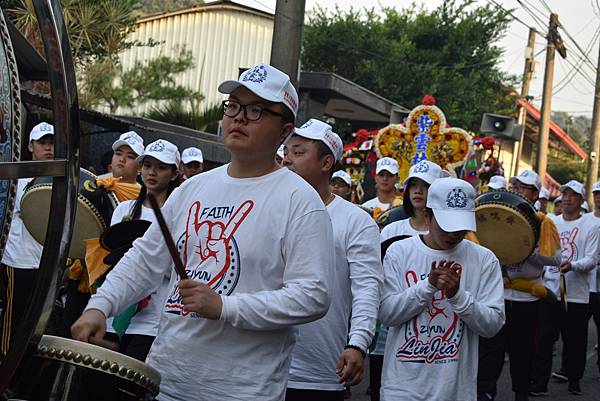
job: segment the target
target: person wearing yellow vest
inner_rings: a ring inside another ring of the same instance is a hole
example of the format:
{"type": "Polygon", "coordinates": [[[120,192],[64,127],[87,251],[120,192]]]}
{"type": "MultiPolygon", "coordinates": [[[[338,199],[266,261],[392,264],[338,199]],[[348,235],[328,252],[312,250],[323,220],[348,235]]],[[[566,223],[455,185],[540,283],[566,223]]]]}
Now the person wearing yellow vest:
{"type": "MultiPolygon", "coordinates": [[[[496,383],[502,371],[505,353],[508,352],[510,360],[510,372],[515,401],[528,400],[532,375],[531,371],[535,354],[535,344],[536,322],[540,312],[541,304],[540,299],[546,296],[547,292],[542,283],[542,276],[545,265],[559,266],[561,259],[558,232],[551,220],[542,213],[537,213],[541,223],[540,241],[532,254],[525,260],[516,264],[503,266],[506,322],[500,331],[494,337],[481,339],[479,345],[478,400],[493,400],[496,395],[496,383]]],[[[539,175],[535,171],[527,170],[510,179],[511,189],[524,197],[533,205],[538,199],[542,185],[539,175]]]]}

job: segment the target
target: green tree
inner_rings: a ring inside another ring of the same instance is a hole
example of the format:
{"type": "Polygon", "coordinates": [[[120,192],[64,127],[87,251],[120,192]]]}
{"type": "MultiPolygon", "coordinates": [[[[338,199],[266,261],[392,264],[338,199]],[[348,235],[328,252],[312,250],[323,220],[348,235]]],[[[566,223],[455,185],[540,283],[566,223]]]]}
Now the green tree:
{"type": "Polygon", "coordinates": [[[120,64],[114,64],[107,60],[90,64],[84,69],[80,83],[81,93],[80,101],[83,106],[95,108],[102,107],[108,107],[111,113],[115,113],[119,107],[132,108],[137,105],[141,105],[149,101],[174,100],[178,102],[185,100],[193,100],[200,101],[204,98],[198,92],[177,84],[174,79],[176,75],[186,71],[194,66],[193,58],[190,51],[183,49],[173,58],[162,56],[143,62],[137,61],[131,69],[124,71],[120,64]]]}
{"type": "MultiPolygon", "coordinates": [[[[120,107],[129,108],[154,100],[172,100],[180,101],[194,99],[201,100],[202,96],[197,92],[175,83],[175,76],[193,67],[192,53],[183,49],[173,58],[161,56],[143,63],[137,62],[130,70],[124,71],[118,55],[133,46],[153,46],[159,43],[151,39],[143,43],[129,40],[127,36],[134,31],[136,22],[141,12],[141,0],[60,0],[71,44],[78,82],[80,104],[85,107],[98,108],[108,108],[112,114],[120,107]]],[[[41,45],[35,12],[32,0],[17,0],[18,4],[9,10],[9,15],[24,34],[41,49],[41,45]]],[[[168,2],[172,5],[176,2],[168,2]]]]}
{"type": "Polygon", "coordinates": [[[409,108],[420,104],[424,94],[433,94],[452,125],[475,131],[479,129],[482,113],[491,112],[502,114],[512,114],[515,109],[510,87],[516,80],[500,70],[499,66],[503,51],[496,45],[507,29],[510,19],[506,12],[487,5],[481,5],[473,0],[447,0],[437,9],[430,11],[414,7],[401,10],[385,7],[379,13],[372,9],[342,11],[336,7],[332,12],[319,8],[310,15],[304,33],[302,64],[305,70],[334,72],[409,108]]]}
{"type": "Polygon", "coordinates": [[[153,107],[145,116],[152,119],[190,128],[201,131],[206,131],[216,133],[218,122],[223,118],[223,110],[221,105],[214,105],[201,110],[200,105],[198,100],[190,99],[188,106],[178,101],[171,101],[162,105],[153,107]]]}

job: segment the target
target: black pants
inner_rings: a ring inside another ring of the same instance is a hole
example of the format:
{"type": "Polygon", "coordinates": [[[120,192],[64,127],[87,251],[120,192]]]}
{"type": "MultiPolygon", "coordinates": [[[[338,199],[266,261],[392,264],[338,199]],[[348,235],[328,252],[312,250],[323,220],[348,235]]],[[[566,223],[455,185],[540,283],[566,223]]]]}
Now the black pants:
{"type": "Polygon", "coordinates": [[[377,355],[369,354],[369,368],[371,397],[371,401],[379,401],[380,397],[381,379],[382,368],[384,356],[382,355],[377,355]]]}
{"type": "MultiPolygon", "coordinates": [[[[600,341],[600,292],[594,293],[590,292],[589,305],[589,313],[595,324],[598,341],[600,341]]],[[[600,347],[598,347],[597,356],[597,364],[600,371],[600,347]]]]}
{"type": "Polygon", "coordinates": [[[128,356],[144,362],[155,338],[154,336],[143,335],[139,334],[124,334],[120,340],[117,334],[109,332],[105,334],[105,339],[119,344],[119,352],[128,356]]]}
{"type": "Polygon", "coordinates": [[[490,394],[495,397],[496,393],[496,385],[503,368],[505,353],[508,352],[510,360],[510,372],[513,392],[525,393],[529,392],[530,377],[535,353],[534,342],[536,325],[541,301],[527,302],[505,301],[506,322],[498,334],[491,338],[480,338],[479,345],[479,361],[477,383],[478,394],[490,394]]]}
{"type": "Polygon", "coordinates": [[[286,391],[285,401],[343,401],[344,397],[344,390],[338,391],[310,390],[298,389],[292,389],[288,388],[286,391]]]}
{"type": "Polygon", "coordinates": [[[17,334],[15,330],[24,317],[32,296],[33,285],[37,273],[37,269],[23,269],[10,267],[3,264],[0,267],[0,283],[3,311],[1,322],[2,329],[0,333],[1,340],[0,345],[0,356],[6,355],[13,337],[17,334]]]}
{"type": "Polygon", "coordinates": [[[66,299],[63,317],[62,327],[60,333],[61,337],[71,338],[70,328],[81,315],[86,307],[91,295],[90,293],[83,293],[78,290],[79,280],[68,279],[66,287],[66,299]]]}
{"type": "Polygon", "coordinates": [[[538,333],[536,353],[534,361],[532,384],[534,388],[546,389],[552,370],[552,346],[559,331],[563,341],[563,359],[565,372],[570,381],[578,381],[583,377],[586,361],[586,353],[588,333],[589,309],[589,304],[568,303],[566,313],[560,302],[544,305],[541,312],[538,333]]]}

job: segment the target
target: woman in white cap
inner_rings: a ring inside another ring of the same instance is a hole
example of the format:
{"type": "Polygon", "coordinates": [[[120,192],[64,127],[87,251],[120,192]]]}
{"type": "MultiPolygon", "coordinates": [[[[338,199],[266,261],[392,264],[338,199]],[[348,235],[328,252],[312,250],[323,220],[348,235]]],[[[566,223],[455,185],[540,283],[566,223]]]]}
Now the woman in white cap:
{"type": "Polygon", "coordinates": [[[479,336],[490,337],[497,333],[505,319],[501,270],[498,260],[491,251],[471,241],[464,241],[467,231],[475,231],[475,190],[465,181],[453,178],[442,178],[434,181],[429,187],[426,208],[429,231],[426,235],[413,237],[391,244],[384,258],[384,282],[379,317],[382,322],[390,327],[386,343],[382,373],[381,400],[435,401],[477,400],[476,384],[479,336]]]}
{"type": "MultiPolygon", "coordinates": [[[[111,226],[126,220],[145,220],[155,223],[155,216],[148,199],[149,194],[154,195],[161,207],[178,184],[178,173],[181,161],[178,149],[175,145],[163,139],[160,139],[148,145],[144,151],[138,158],[141,168],[142,187],[138,199],[121,202],[115,210],[112,217],[111,226]]],[[[111,319],[107,322],[107,332],[114,335],[108,335],[108,339],[120,342],[119,351],[134,358],[144,361],[152,343],[157,334],[160,320],[162,304],[167,295],[170,274],[164,276],[161,285],[154,291],[142,303],[138,303],[136,312],[132,317],[125,314],[118,315],[115,320],[111,319]]]]}
{"type": "Polygon", "coordinates": [[[350,200],[351,191],[352,185],[352,180],[350,174],[343,170],[338,170],[332,174],[330,181],[330,188],[331,192],[341,197],[346,200],[350,200]]]}

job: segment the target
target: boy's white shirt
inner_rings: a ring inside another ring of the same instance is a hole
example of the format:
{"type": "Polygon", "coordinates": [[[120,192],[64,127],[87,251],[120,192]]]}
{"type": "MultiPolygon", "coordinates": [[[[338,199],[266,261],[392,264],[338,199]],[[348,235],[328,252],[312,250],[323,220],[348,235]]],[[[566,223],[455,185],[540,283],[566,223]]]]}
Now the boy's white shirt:
{"type": "Polygon", "coordinates": [[[380,311],[380,321],[389,327],[382,372],[381,399],[385,401],[398,400],[434,400],[439,401],[476,400],[476,385],[479,336],[491,337],[499,331],[505,320],[502,277],[499,261],[489,250],[465,239],[450,251],[434,250],[425,245],[420,237],[413,237],[391,244],[384,259],[384,286],[380,311]],[[448,299],[427,280],[433,261],[452,260],[461,266],[460,288],[453,298],[448,299]]]}

